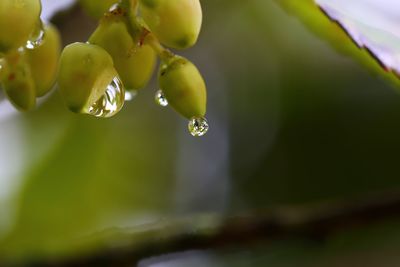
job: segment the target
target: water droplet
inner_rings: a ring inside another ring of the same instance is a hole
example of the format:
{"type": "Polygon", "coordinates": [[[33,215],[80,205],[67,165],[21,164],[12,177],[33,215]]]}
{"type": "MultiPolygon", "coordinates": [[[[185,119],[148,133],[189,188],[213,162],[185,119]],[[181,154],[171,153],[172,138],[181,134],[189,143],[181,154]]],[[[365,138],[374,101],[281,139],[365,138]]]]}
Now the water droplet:
{"type": "Polygon", "coordinates": [[[26,48],[30,49],[34,49],[42,44],[44,40],[45,36],[45,32],[44,27],[42,21],[39,21],[38,25],[32,34],[30,38],[27,42],[26,44],[26,48]]]}
{"type": "Polygon", "coordinates": [[[118,3],[113,4],[109,9],[109,12],[114,12],[120,8],[120,4],[118,3]]]}
{"type": "Polygon", "coordinates": [[[164,107],[168,106],[169,103],[168,102],[167,98],[165,96],[164,92],[162,90],[158,90],[156,93],[155,98],[156,103],[161,106],[164,107]]]}
{"type": "Polygon", "coordinates": [[[161,72],[166,70],[168,68],[168,64],[162,63],[161,68],[160,66],[161,72]]]}
{"type": "Polygon", "coordinates": [[[125,94],[125,101],[132,101],[137,95],[137,91],[132,90],[130,91],[126,91],[125,94]]]}
{"type": "Polygon", "coordinates": [[[203,136],[207,133],[209,129],[209,125],[207,119],[203,117],[194,117],[190,119],[188,126],[189,132],[190,132],[192,136],[199,137],[203,136]]]}
{"type": "Polygon", "coordinates": [[[96,117],[107,118],[111,117],[117,114],[122,108],[124,104],[125,96],[125,90],[121,81],[119,77],[115,77],[112,81],[108,86],[103,96],[99,98],[96,102],[89,107],[87,113],[96,117]]]}
{"type": "Polygon", "coordinates": [[[37,25],[36,28],[29,39],[26,43],[26,48],[30,49],[34,49],[42,44],[44,40],[45,34],[43,23],[41,20],[40,20],[37,25]]]}

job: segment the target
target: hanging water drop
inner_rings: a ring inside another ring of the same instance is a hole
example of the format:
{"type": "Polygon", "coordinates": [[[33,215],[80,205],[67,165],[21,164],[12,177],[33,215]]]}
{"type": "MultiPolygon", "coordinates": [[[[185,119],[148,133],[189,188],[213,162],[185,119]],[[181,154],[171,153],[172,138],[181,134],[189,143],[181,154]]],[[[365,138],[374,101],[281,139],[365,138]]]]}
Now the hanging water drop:
{"type": "Polygon", "coordinates": [[[207,133],[209,129],[209,125],[207,119],[203,117],[194,117],[190,119],[188,126],[189,132],[190,132],[192,136],[199,137],[203,136],[207,133]]]}
{"type": "Polygon", "coordinates": [[[45,31],[44,26],[41,20],[40,20],[36,28],[32,34],[29,40],[27,41],[26,46],[27,49],[34,49],[42,44],[44,40],[45,36],[45,31]]]}
{"type": "Polygon", "coordinates": [[[102,96],[93,104],[89,107],[87,113],[96,117],[104,118],[108,118],[113,116],[117,114],[122,108],[124,104],[125,98],[125,90],[121,81],[119,77],[115,77],[112,81],[108,86],[103,96],[102,96]]]}
{"type": "Polygon", "coordinates": [[[129,91],[125,91],[125,101],[132,101],[137,95],[137,91],[133,90],[129,91]]]}
{"type": "Polygon", "coordinates": [[[169,103],[168,102],[167,98],[165,96],[164,92],[162,90],[158,90],[156,93],[155,98],[156,103],[161,106],[164,107],[168,106],[169,103]]]}

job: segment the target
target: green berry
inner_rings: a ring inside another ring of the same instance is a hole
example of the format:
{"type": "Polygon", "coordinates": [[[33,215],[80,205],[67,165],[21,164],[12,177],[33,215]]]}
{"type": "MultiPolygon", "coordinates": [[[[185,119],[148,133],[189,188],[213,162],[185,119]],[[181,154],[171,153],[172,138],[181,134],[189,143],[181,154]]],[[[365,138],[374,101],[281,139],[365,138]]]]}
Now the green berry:
{"type": "Polygon", "coordinates": [[[27,64],[27,60],[25,52],[22,48],[8,53],[6,57],[7,63],[7,67],[4,75],[2,81],[2,85],[4,89],[5,93],[12,104],[18,109],[22,111],[26,111],[30,110],[34,108],[36,104],[36,94],[34,82],[33,80],[30,66],[27,64]]]}
{"type": "Polygon", "coordinates": [[[39,46],[33,49],[28,49],[26,50],[28,61],[31,67],[32,76],[35,84],[36,91],[36,95],[39,97],[45,95],[53,87],[56,78],[61,48],[61,41],[60,36],[57,29],[53,26],[45,26],[45,33],[43,43],[39,46]]]}
{"type": "Polygon", "coordinates": [[[60,91],[69,109],[74,112],[80,113],[84,113],[89,107],[103,96],[108,86],[117,75],[117,73],[113,65],[113,61],[110,55],[102,48],[96,45],[81,43],[75,43],[65,47],[61,55],[59,72],[58,77],[58,83],[60,91]]]}
{"type": "Polygon", "coordinates": [[[112,6],[112,5],[117,3],[120,1],[116,0],[80,0],[80,3],[89,16],[94,17],[92,18],[98,19],[102,17],[112,6]]]}
{"type": "Polygon", "coordinates": [[[159,72],[159,84],[169,103],[178,113],[189,119],[193,117],[203,117],[206,112],[206,106],[207,96],[205,83],[200,73],[193,63],[183,57],[175,56],[168,60],[161,65],[159,72]]]}
{"type": "Polygon", "coordinates": [[[157,37],[161,42],[167,46],[178,49],[184,49],[193,46],[197,40],[200,32],[202,21],[202,12],[200,0],[140,0],[141,15],[149,28],[157,37]]]}
{"type": "Polygon", "coordinates": [[[89,40],[90,43],[98,45],[105,49],[113,58],[114,65],[125,87],[129,90],[138,90],[146,86],[154,71],[156,60],[156,55],[153,49],[148,45],[142,45],[135,42],[134,41],[129,33],[124,20],[118,17],[110,16],[103,19],[98,27],[89,40]]]}
{"type": "Polygon", "coordinates": [[[40,18],[41,6],[40,0],[0,0],[0,52],[6,52],[12,49],[15,49],[25,44],[37,26],[40,18]]]}

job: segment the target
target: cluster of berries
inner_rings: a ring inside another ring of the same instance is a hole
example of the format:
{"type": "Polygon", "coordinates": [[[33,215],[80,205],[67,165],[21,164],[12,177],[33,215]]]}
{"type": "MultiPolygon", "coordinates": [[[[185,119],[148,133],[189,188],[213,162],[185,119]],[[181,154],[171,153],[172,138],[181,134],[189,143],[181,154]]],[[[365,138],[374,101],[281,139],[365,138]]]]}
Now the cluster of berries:
{"type": "Polygon", "coordinates": [[[156,68],[157,58],[160,59],[158,78],[160,90],[156,91],[156,101],[162,106],[170,105],[179,113],[189,120],[189,130],[193,136],[202,136],[208,131],[208,121],[204,118],[206,111],[206,88],[204,80],[195,65],[186,58],[177,55],[165,47],[176,49],[187,49],[195,44],[200,32],[202,21],[202,12],[200,0],[80,0],[81,5],[94,16],[100,16],[98,26],[86,43],[74,43],[65,47],[60,56],[60,39],[56,29],[51,26],[44,26],[40,20],[41,0],[1,0],[0,8],[0,79],[7,96],[16,107],[22,110],[28,110],[34,108],[36,97],[42,96],[50,90],[56,81],[60,92],[67,106],[71,111],[105,118],[113,116],[121,110],[125,102],[147,85],[156,68]],[[11,25],[19,27],[12,29],[11,25]]]}

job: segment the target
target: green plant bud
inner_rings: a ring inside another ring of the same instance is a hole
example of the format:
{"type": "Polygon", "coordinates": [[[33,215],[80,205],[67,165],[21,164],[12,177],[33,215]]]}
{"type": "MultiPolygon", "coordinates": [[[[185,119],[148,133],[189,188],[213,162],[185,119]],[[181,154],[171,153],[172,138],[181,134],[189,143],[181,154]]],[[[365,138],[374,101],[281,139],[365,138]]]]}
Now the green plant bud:
{"type": "Polygon", "coordinates": [[[146,86],[154,71],[156,60],[156,54],[152,48],[148,45],[142,45],[135,43],[128,31],[126,25],[123,20],[116,17],[107,17],[102,20],[100,24],[89,40],[90,43],[98,45],[102,47],[112,56],[115,67],[125,87],[129,90],[138,90],[146,86]]]}
{"type": "Polygon", "coordinates": [[[87,14],[93,18],[98,19],[99,19],[115,4],[119,2],[119,0],[80,0],[80,3],[84,9],[87,14]]]}
{"type": "Polygon", "coordinates": [[[8,98],[13,105],[18,109],[22,111],[26,111],[30,110],[34,108],[36,103],[36,95],[34,83],[29,65],[28,66],[26,55],[24,49],[19,49],[18,51],[14,51],[9,53],[6,58],[8,67],[6,69],[5,74],[2,80],[2,86],[8,98]]]}
{"type": "Polygon", "coordinates": [[[0,52],[5,52],[12,49],[15,49],[25,44],[37,25],[40,18],[41,7],[40,0],[0,0],[0,52]]]}
{"type": "Polygon", "coordinates": [[[80,43],[75,43],[65,47],[61,55],[58,79],[59,88],[66,104],[71,111],[79,113],[86,113],[89,107],[103,96],[108,86],[117,75],[117,73],[113,65],[113,61],[110,55],[102,48],[96,45],[80,43]]]}
{"type": "Polygon", "coordinates": [[[166,98],[171,106],[178,112],[186,118],[199,117],[203,117],[206,112],[206,104],[207,100],[205,83],[199,71],[191,62],[184,58],[179,56],[175,56],[161,65],[159,72],[159,83],[160,87],[164,93],[166,98]]]}
{"type": "Polygon", "coordinates": [[[172,48],[183,49],[193,46],[196,42],[201,28],[202,20],[202,12],[200,0],[140,0],[141,15],[149,28],[163,44],[172,48]]]}
{"type": "Polygon", "coordinates": [[[45,95],[54,85],[57,74],[58,65],[61,49],[61,41],[60,36],[57,29],[53,26],[45,26],[45,37],[41,45],[33,49],[28,49],[26,50],[28,61],[31,67],[32,76],[35,84],[36,91],[36,95],[39,97],[45,95]]]}

